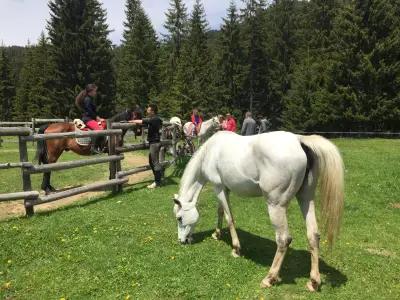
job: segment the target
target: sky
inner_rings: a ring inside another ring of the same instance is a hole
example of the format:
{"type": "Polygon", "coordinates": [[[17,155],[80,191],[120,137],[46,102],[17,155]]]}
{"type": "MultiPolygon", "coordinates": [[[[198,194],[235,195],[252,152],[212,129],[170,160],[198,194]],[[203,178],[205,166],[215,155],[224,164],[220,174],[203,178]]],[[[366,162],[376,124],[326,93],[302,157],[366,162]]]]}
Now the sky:
{"type": "MultiPolygon", "coordinates": [[[[23,46],[29,42],[35,44],[41,33],[46,27],[46,22],[49,18],[48,0],[0,0],[0,42],[6,46],[16,45],[23,46]]],[[[107,12],[109,28],[114,31],[110,34],[110,38],[114,44],[119,44],[122,38],[123,24],[125,17],[125,0],[100,0],[103,4],[107,12]]],[[[169,0],[142,0],[143,7],[150,18],[157,32],[164,33],[163,25],[165,21],[165,13],[169,6],[169,0]]],[[[222,17],[226,16],[226,11],[229,5],[230,0],[203,0],[210,29],[218,29],[222,21],[222,17]]],[[[183,0],[190,11],[193,6],[195,0],[183,0]]],[[[240,4],[241,0],[236,0],[237,4],[240,4]]]]}

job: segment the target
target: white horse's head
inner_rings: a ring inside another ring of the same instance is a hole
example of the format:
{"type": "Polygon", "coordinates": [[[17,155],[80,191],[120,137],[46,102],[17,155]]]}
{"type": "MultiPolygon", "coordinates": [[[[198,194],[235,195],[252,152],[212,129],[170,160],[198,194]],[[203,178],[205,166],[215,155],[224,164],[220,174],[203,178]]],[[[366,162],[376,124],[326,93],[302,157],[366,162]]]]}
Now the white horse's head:
{"type": "Polygon", "coordinates": [[[173,117],[170,119],[170,123],[179,127],[180,128],[182,127],[182,123],[180,118],[178,117],[173,117]]]}
{"type": "Polygon", "coordinates": [[[178,225],[178,239],[180,243],[185,244],[190,244],[192,241],[192,234],[195,226],[199,219],[199,214],[196,206],[191,203],[184,204],[180,202],[177,195],[175,195],[174,200],[174,212],[178,225]]]}

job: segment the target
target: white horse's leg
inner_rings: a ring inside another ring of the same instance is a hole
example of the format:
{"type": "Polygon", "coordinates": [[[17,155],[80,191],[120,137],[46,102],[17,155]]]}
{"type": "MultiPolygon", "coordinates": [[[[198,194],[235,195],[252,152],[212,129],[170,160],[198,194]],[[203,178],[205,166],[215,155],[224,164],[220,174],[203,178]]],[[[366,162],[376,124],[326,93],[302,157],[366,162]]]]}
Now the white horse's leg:
{"type": "Polygon", "coordinates": [[[230,208],[229,201],[229,197],[228,192],[223,188],[225,187],[215,187],[215,191],[217,195],[221,207],[222,207],[230,232],[232,240],[232,245],[233,247],[232,254],[235,258],[240,256],[240,250],[241,248],[238,236],[235,228],[234,221],[230,208]]]}
{"type": "Polygon", "coordinates": [[[320,236],[318,232],[318,227],[315,214],[315,206],[314,202],[315,188],[315,184],[312,183],[308,185],[306,183],[301,190],[298,195],[298,201],[306,223],[307,231],[307,238],[308,238],[311,255],[311,265],[310,280],[307,284],[307,288],[311,291],[317,291],[321,283],[319,268],[319,246],[320,236]]]}
{"type": "Polygon", "coordinates": [[[222,223],[223,225],[224,210],[220,202],[218,205],[218,217],[217,226],[215,231],[212,235],[212,236],[215,240],[219,240],[221,237],[222,223]]]}
{"type": "Polygon", "coordinates": [[[276,235],[277,250],[272,264],[270,269],[268,275],[262,280],[261,285],[262,288],[271,287],[275,283],[280,281],[279,274],[287,249],[290,244],[292,240],[291,236],[289,234],[287,218],[286,214],[287,212],[287,207],[282,206],[278,204],[268,204],[268,210],[271,221],[275,229],[276,235]]]}

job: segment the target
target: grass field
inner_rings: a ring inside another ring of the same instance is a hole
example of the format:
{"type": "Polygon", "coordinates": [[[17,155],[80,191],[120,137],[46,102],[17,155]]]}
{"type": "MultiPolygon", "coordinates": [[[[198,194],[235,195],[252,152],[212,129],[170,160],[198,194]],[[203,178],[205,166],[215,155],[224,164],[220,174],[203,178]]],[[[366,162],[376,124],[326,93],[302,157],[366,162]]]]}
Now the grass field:
{"type": "MultiPolygon", "coordinates": [[[[165,187],[155,191],[145,190],[145,183],[126,189],[123,194],[116,196],[105,196],[91,202],[83,201],[70,207],[49,213],[39,214],[29,219],[23,218],[0,222],[0,298],[11,299],[189,299],[203,298],[226,299],[400,299],[400,243],[399,239],[400,215],[400,140],[361,140],[339,139],[334,141],[342,151],[346,167],[346,203],[341,237],[330,254],[322,235],[321,268],[323,283],[320,293],[310,294],[305,288],[310,268],[304,224],[296,202],[292,202],[289,211],[289,223],[293,241],[283,266],[281,283],[268,291],[258,288],[272,261],[275,250],[274,232],[266,215],[266,207],[262,199],[241,199],[233,195],[232,205],[243,250],[243,257],[236,259],[231,257],[230,237],[225,233],[223,241],[214,241],[210,237],[216,222],[216,202],[211,187],[207,186],[201,195],[200,208],[201,217],[194,236],[195,244],[188,246],[177,245],[176,226],[172,213],[172,196],[177,190],[181,169],[170,170],[165,187]]],[[[58,172],[57,185],[68,185],[74,182],[74,176],[84,176],[90,173],[85,167],[81,172],[74,171],[68,176],[58,172]]],[[[12,189],[21,181],[12,171],[10,176],[0,178],[0,190],[12,189]]],[[[0,148],[0,162],[5,155],[0,148]]]]}

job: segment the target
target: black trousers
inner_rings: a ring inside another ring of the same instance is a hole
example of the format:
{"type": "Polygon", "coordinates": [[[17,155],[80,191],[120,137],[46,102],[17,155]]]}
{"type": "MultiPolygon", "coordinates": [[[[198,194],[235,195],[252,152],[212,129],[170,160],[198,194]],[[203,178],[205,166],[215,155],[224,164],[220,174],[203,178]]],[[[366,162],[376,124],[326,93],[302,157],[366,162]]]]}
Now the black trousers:
{"type": "Polygon", "coordinates": [[[160,158],[161,143],[152,143],[150,144],[149,163],[153,172],[156,184],[161,184],[162,174],[163,168],[161,164],[160,165],[160,161],[159,156],[160,158]]]}

